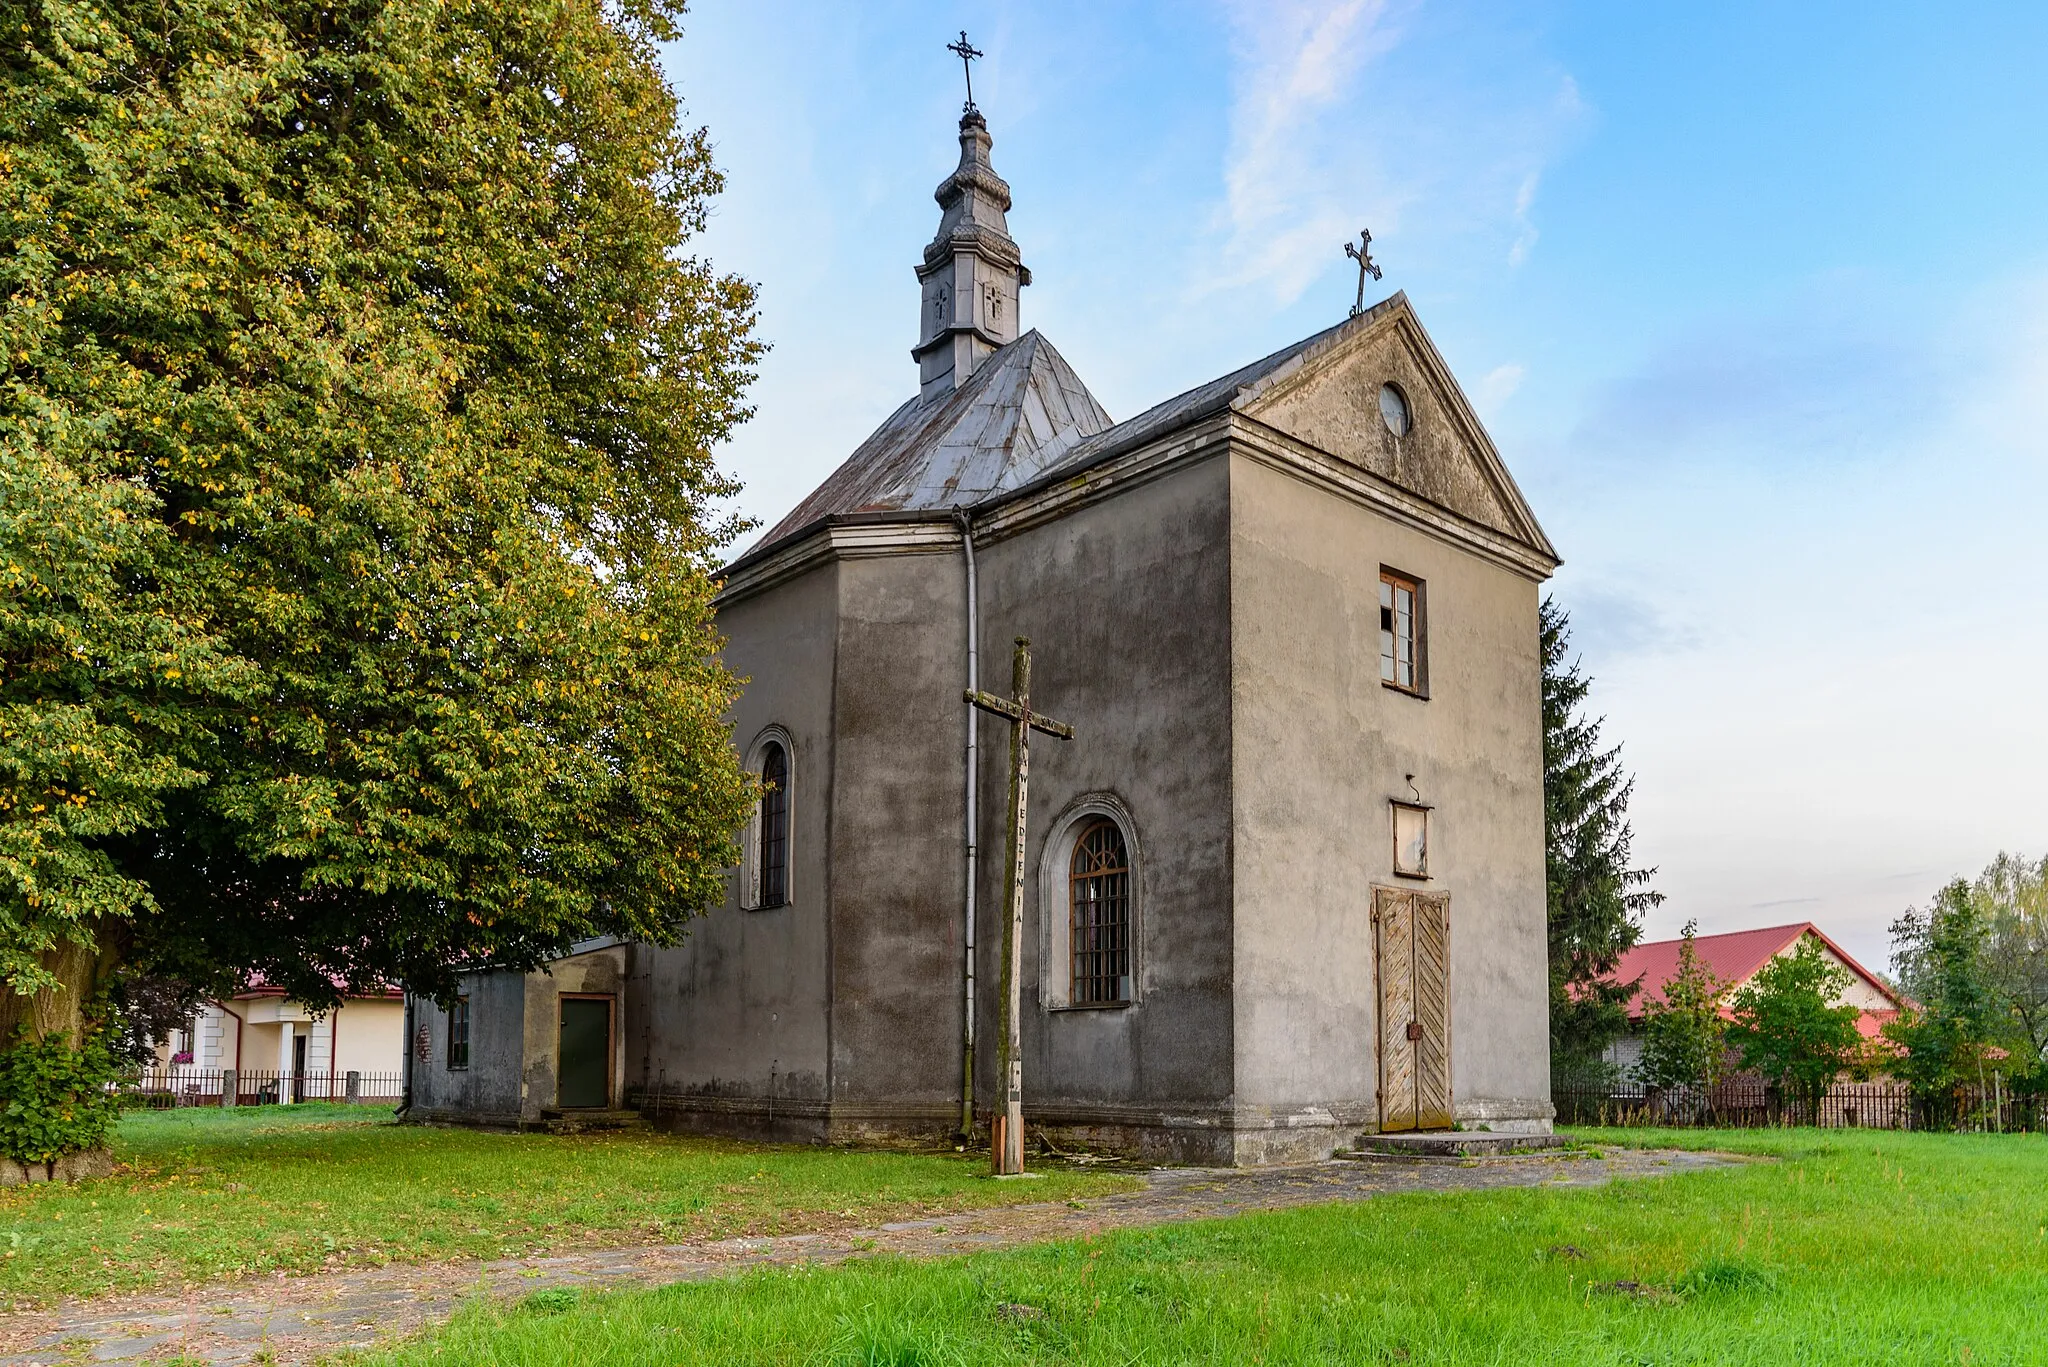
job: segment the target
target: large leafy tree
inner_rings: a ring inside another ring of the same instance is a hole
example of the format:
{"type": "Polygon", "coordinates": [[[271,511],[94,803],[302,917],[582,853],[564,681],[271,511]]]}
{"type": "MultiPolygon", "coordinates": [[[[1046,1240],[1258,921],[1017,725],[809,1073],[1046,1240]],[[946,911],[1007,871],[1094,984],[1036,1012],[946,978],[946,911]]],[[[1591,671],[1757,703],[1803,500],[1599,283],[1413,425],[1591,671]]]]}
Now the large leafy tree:
{"type": "Polygon", "coordinates": [[[1758,971],[1732,997],[1728,1041],[1740,1054],[1741,1068],[1757,1071],[1811,1117],[1831,1084],[1844,1075],[1861,1075],[1871,1062],[1868,1047],[1858,1028],[1859,1008],[1839,1001],[1852,983],[1851,975],[1828,955],[1818,938],[1804,935],[1791,953],[1778,955],[1758,971]]]}
{"type": "Polygon", "coordinates": [[[2009,1050],[2009,1066],[2028,1079],[2035,1090],[2048,1090],[2048,856],[2035,860],[2002,852],[1972,884],[1972,896],[1984,907],[1989,926],[1983,961],[1988,987],[2005,1021],[1998,1040],[2009,1050]]]}
{"type": "Polygon", "coordinates": [[[1991,926],[1985,908],[1967,880],[1957,879],[1942,888],[1925,911],[1911,909],[1892,925],[1895,967],[1912,1002],[1883,1032],[1900,1049],[1889,1070],[1909,1083],[1916,1101],[1932,1121],[1953,1120],[1962,1087],[1979,1081],[1986,1052],[2001,1021],[1998,1004],[1988,981],[1986,951],[1991,926]]]}
{"type": "Polygon", "coordinates": [[[715,661],[710,568],[735,529],[710,511],[731,489],[709,452],[738,420],[755,355],[751,290],[686,253],[718,182],[704,134],[683,129],[652,45],[675,34],[677,3],[585,0],[0,0],[0,758],[0,1037],[79,1038],[110,975],[141,971],[215,986],[254,971],[318,1004],[343,985],[397,979],[444,992],[465,964],[530,965],[595,932],[668,940],[720,896],[748,793],[722,720],[737,686],[715,661]]]}
{"type": "Polygon", "coordinates": [[[1600,1055],[1627,1027],[1626,1005],[1639,986],[1609,979],[1622,955],[1640,939],[1642,916],[1663,900],[1649,885],[1655,870],[1631,867],[1632,830],[1626,813],[1634,782],[1621,768],[1619,747],[1603,747],[1600,718],[1587,716],[1585,706],[1592,682],[1570,651],[1568,616],[1548,597],[1540,608],[1550,1016],[1553,1072],[1567,1081],[1600,1071],[1600,1055]]]}
{"type": "Polygon", "coordinates": [[[1956,879],[1940,889],[1926,908],[1910,908],[1891,927],[1894,966],[1910,1004],[1884,1033],[1901,1051],[1890,1069],[1913,1085],[1917,1101],[1934,1121],[1953,1119],[1966,1087],[1983,1087],[1993,1069],[2014,1074],[2022,1087],[2039,1088],[2048,1046],[2048,865],[2002,853],[1976,880],[1956,879]]]}

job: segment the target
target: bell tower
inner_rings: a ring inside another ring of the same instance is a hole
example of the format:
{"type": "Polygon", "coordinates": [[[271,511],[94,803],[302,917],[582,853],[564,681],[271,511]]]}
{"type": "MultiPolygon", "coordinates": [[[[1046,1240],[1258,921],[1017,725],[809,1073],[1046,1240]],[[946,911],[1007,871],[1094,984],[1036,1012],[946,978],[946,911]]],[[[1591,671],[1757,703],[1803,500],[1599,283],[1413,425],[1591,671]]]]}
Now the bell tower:
{"type": "Polygon", "coordinates": [[[969,101],[959,123],[960,160],[958,166],[934,193],[943,213],[936,237],[925,249],[916,273],[921,285],[920,329],[912,354],[920,366],[920,395],[926,400],[964,385],[989,353],[1018,337],[1019,290],[1032,279],[1007,228],[1005,215],[1012,202],[1009,186],[994,172],[989,156],[992,143],[983,116],[969,101]]]}

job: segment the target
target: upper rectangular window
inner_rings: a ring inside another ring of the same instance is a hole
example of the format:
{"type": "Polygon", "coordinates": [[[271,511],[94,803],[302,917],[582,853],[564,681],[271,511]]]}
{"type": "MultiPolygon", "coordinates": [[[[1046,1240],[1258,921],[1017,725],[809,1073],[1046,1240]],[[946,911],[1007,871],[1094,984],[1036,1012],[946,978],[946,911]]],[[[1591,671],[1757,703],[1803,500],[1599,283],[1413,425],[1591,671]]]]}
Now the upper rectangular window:
{"type": "Polygon", "coordinates": [[[1423,583],[1383,567],[1380,579],[1381,672],[1383,683],[1392,687],[1419,694],[1424,691],[1423,655],[1424,651],[1423,583]]]}
{"type": "Polygon", "coordinates": [[[459,996],[450,1012],[447,1051],[447,1067],[451,1070],[467,1069],[469,1065],[470,1018],[470,1002],[468,996],[459,996]]]}

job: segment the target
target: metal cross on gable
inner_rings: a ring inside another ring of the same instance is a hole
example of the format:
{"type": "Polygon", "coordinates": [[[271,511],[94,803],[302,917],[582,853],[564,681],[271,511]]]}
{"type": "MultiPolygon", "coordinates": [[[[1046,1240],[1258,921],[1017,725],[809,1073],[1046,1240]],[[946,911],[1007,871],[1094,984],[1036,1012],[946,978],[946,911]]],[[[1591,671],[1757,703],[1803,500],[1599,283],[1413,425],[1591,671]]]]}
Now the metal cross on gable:
{"type": "Polygon", "coordinates": [[[1359,279],[1356,299],[1349,316],[1355,317],[1363,313],[1363,293],[1367,275],[1376,281],[1382,278],[1381,266],[1372,260],[1370,253],[1371,234],[1369,230],[1361,229],[1361,243],[1356,245],[1346,242],[1345,254],[1359,263],[1359,279]]]}
{"type": "Polygon", "coordinates": [[[973,100],[971,81],[971,61],[986,55],[969,43],[966,32],[962,29],[958,41],[947,45],[947,49],[960,57],[963,63],[963,71],[966,81],[966,100],[962,112],[973,112],[976,108],[973,100]]]}
{"type": "Polygon", "coordinates": [[[1004,698],[979,689],[963,692],[966,703],[1011,721],[1010,823],[1006,891],[1009,925],[1002,947],[1000,988],[1005,1016],[999,1059],[1004,1095],[1003,1113],[992,1123],[991,1146],[994,1170],[1001,1176],[1023,1173],[1020,965],[1022,948],[1030,732],[1035,731],[1069,741],[1075,734],[1071,727],[1031,710],[1029,691],[1031,662],[1028,638],[1019,636],[1014,642],[1012,698],[1004,698]]]}

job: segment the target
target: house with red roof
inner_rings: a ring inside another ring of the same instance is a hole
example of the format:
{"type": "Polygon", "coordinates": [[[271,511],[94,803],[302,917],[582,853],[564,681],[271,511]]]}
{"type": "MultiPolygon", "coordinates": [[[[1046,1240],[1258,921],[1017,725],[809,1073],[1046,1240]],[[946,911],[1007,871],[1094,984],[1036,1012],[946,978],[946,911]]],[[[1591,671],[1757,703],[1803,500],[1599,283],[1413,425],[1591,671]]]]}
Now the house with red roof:
{"type": "Polygon", "coordinates": [[[356,1073],[361,1096],[395,1096],[404,1064],[404,993],[396,987],[346,993],[342,1003],[323,1012],[291,997],[285,989],[257,980],[232,997],[202,1004],[191,1019],[159,1045],[157,1067],[169,1071],[174,1086],[195,1088],[200,1095],[219,1096],[222,1070],[235,1070],[244,1099],[276,1100],[341,1099],[348,1095],[348,1074],[356,1073]]]}
{"type": "MultiPolygon", "coordinates": [[[[1804,922],[1721,934],[1695,936],[1695,950],[1706,967],[1723,985],[1721,1015],[1728,1018],[1733,995],[1773,959],[1791,954],[1808,937],[1820,943],[1824,956],[1849,973],[1850,983],[1836,1003],[1859,1007],[1858,1029],[1866,1038],[1879,1039],[1883,1025],[1897,1016],[1904,999],[1886,980],[1864,967],[1814,924],[1804,922]]],[[[1639,982],[1639,989],[1628,1005],[1632,1031],[1610,1047],[1607,1059],[1628,1076],[1642,1053],[1640,1026],[1649,1004],[1664,1002],[1663,986],[1677,974],[1682,938],[1639,943],[1621,957],[1608,982],[1639,982]]]]}

